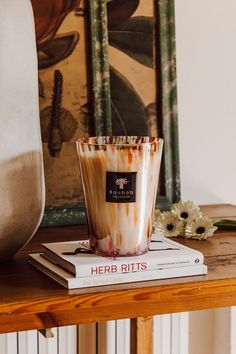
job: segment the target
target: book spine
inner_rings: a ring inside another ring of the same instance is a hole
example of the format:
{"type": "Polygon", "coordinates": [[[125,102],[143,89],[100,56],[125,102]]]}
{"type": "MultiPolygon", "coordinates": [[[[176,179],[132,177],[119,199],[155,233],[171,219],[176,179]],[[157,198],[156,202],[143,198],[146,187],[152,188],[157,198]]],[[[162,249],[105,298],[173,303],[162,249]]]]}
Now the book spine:
{"type": "Polygon", "coordinates": [[[124,274],[129,273],[133,274],[138,272],[140,273],[153,270],[166,269],[170,268],[190,266],[199,265],[203,264],[204,260],[204,256],[201,253],[193,255],[185,255],[182,257],[174,258],[170,258],[164,261],[158,261],[158,254],[156,258],[148,259],[143,259],[138,262],[136,256],[134,261],[126,261],[124,256],[124,259],[115,260],[109,259],[109,262],[105,263],[89,264],[84,264],[75,268],[75,272],[74,273],[75,277],[85,277],[107,275],[124,274]]]}
{"type": "Polygon", "coordinates": [[[186,276],[203,275],[207,273],[207,266],[203,264],[201,265],[195,265],[191,266],[162,269],[153,270],[142,272],[131,273],[121,274],[107,275],[103,275],[96,277],[91,276],[82,278],[71,278],[68,282],[68,289],[80,288],[93,287],[105,285],[110,285],[143,281],[159,280],[167,278],[184,277],[186,276]]]}

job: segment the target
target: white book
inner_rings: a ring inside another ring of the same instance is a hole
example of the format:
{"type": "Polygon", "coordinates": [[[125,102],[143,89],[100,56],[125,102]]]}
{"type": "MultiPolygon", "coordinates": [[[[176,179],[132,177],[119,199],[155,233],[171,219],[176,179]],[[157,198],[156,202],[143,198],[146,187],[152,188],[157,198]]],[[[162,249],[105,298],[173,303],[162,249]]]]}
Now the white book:
{"type": "Polygon", "coordinates": [[[139,256],[121,257],[108,257],[98,254],[90,253],[88,241],[67,242],[47,243],[41,244],[44,248],[43,256],[50,261],[70,272],[76,277],[80,277],[121,274],[125,273],[144,272],[159,269],[195,265],[204,263],[204,257],[202,253],[196,250],[192,249],[174,241],[164,237],[156,237],[154,234],[149,246],[149,252],[139,256]]]}
{"type": "Polygon", "coordinates": [[[206,274],[207,272],[207,265],[201,264],[168,268],[162,268],[154,270],[145,271],[141,272],[136,272],[120,274],[117,273],[112,275],[108,274],[96,276],[81,277],[74,277],[71,273],[52,263],[47,260],[40,254],[30,254],[30,263],[44,273],[68,289],[83,288],[116,284],[125,283],[155,280],[169,278],[170,278],[199,275],[206,274]]]}

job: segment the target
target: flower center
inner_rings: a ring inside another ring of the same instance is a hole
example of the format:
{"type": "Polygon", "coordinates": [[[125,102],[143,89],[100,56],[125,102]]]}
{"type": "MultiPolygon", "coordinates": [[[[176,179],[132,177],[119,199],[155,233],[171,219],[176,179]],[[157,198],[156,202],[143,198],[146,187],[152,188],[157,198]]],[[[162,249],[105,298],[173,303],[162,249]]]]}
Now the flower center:
{"type": "Polygon", "coordinates": [[[182,212],[180,215],[181,218],[186,219],[188,218],[189,214],[186,212],[182,212]]]}
{"type": "Polygon", "coordinates": [[[201,226],[197,228],[196,231],[197,234],[203,234],[205,232],[205,228],[201,226]]]}
{"type": "Polygon", "coordinates": [[[174,228],[173,224],[168,224],[167,226],[167,230],[170,231],[172,231],[174,228]]]}

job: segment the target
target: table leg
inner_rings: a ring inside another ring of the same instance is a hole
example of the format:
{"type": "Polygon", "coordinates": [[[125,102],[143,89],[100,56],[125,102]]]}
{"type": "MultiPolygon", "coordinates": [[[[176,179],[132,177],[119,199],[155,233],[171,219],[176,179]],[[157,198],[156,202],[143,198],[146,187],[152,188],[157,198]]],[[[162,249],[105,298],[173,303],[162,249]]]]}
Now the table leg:
{"type": "Polygon", "coordinates": [[[153,317],[149,316],[147,317],[141,317],[133,319],[131,319],[130,340],[130,354],[153,354],[153,317]]]}
{"type": "Polygon", "coordinates": [[[40,332],[46,339],[51,338],[55,337],[54,336],[53,332],[52,332],[51,328],[47,328],[45,329],[39,329],[38,332],[40,332]]]}

